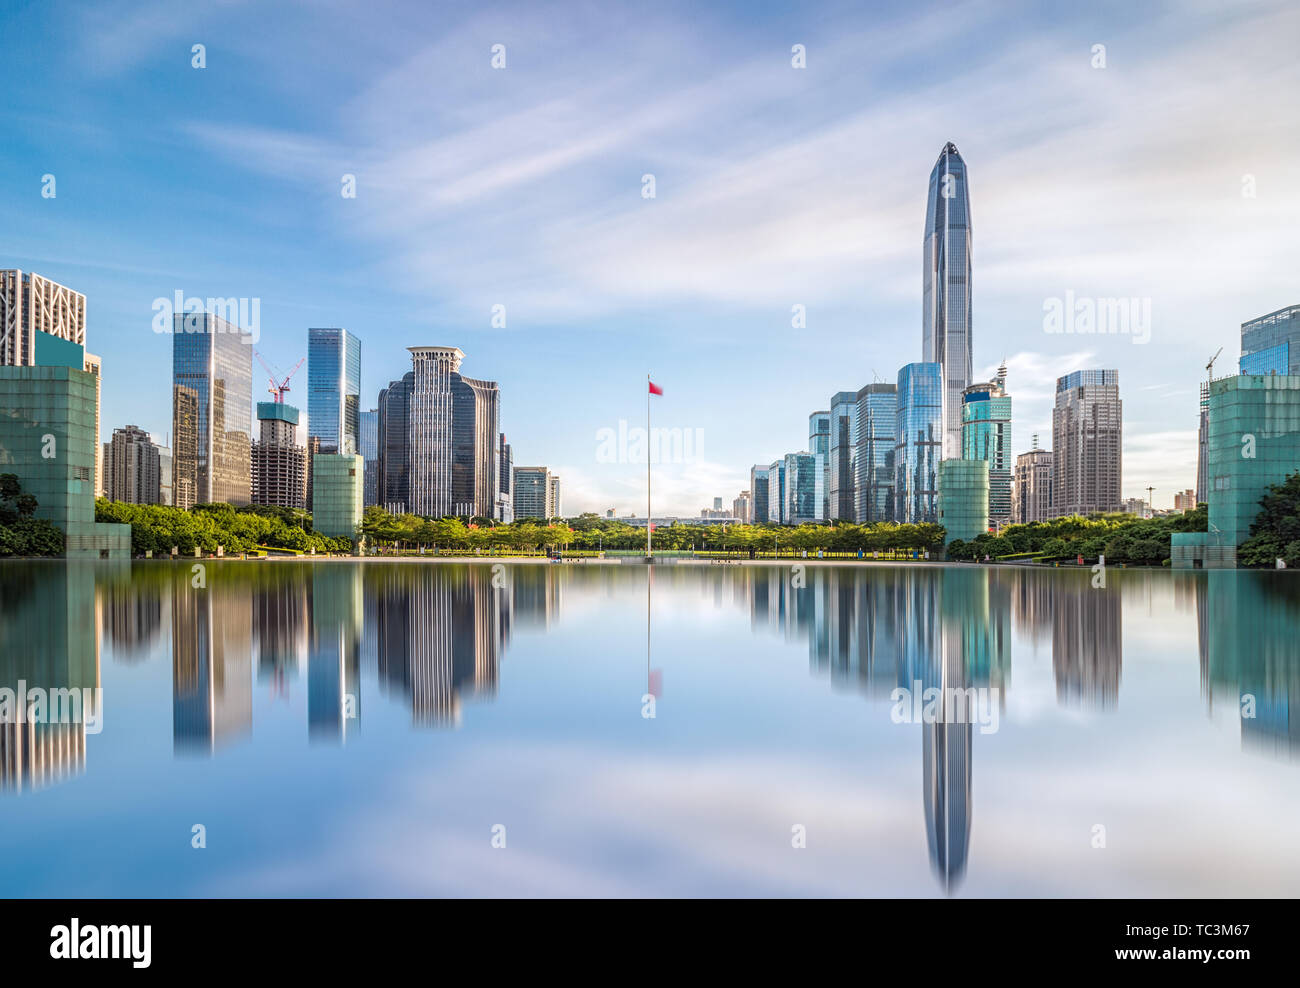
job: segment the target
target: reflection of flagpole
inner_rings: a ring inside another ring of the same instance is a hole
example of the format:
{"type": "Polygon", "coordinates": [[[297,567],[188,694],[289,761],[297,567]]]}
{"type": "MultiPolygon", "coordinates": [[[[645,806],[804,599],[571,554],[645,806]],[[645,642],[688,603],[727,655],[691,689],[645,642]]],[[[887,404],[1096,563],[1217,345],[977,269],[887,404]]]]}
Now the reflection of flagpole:
{"type": "Polygon", "coordinates": [[[646,441],[647,473],[647,544],[646,554],[648,560],[652,555],[651,530],[652,526],[651,501],[650,433],[650,377],[647,373],[647,418],[646,441]]]}

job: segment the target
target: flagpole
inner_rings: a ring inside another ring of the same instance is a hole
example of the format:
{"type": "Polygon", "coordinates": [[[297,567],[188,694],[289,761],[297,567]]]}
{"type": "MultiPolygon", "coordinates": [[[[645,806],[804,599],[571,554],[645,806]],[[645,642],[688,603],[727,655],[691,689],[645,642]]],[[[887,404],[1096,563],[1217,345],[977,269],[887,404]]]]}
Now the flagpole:
{"type": "Polygon", "coordinates": [[[647,373],[647,391],[646,395],[647,403],[646,455],[647,459],[647,550],[647,559],[652,558],[651,530],[652,526],[651,517],[651,481],[650,458],[650,377],[647,373]]]}

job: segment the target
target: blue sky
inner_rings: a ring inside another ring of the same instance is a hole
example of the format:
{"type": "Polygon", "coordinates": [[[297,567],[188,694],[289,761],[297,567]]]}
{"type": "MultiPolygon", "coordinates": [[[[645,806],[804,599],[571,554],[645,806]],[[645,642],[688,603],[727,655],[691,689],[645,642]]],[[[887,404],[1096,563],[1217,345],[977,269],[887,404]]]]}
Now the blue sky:
{"type": "Polygon", "coordinates": [[[1053,378],[1081,366],[1118,367],[1125,404],[1125,495],[1155,486],[1158,506],[1195,481],[1196,385],[1218,346],[1222,373],[1234,366],[1242,321],[1300,301],[1298,123],[1300,9],[1278,2],[1072,5],[634,4],[48,3],[1,2],[0,266],[34,270],[88,294],[88,348],[104,358],[103,432],[130,422],[162,435],[169,431],[170,338],[152,333],[153,299],[185,294],[261,298],[261,352],[285,369],[305,354],[307,326],[346,326],[363,340],[363,404],[408,367],[408,345],[458,345],[467,354],[463,372],[501,383],[503,424],[519,464],[547,463],[563,475],[566,510],[644,510],[644,466],[599,462],[598,430],[643,422],[646,372],[665,388],[654,424],[703,431],[698,459],[656,468],[657,511],[691,513],[748,485],[748,467],[806,446],[808,413],[921,355],[921,245],[927,176],[944,141],[954,140],[968,164],[974,233],[974,355],[977,375],[1008,359],[1017,451],[1049,435],[1053,378]],[[1150,299],[1151,338],[1046,334],[1043,304],[1069,291],[1078,296],[1150,299]],[[792,45],[806,45],[807,68],[791,68],[792,45]],[[340,195],[343,174],[356,175],[356,199],[340,195]],[[807,328],[791,327],[792,305],[806,306],[807,328]],[[494,44],[506,45],[506,68],[491,68],[494,44]],[[192,68],[192,45],[206,46],[206,68],[192,68]],[[56,176],[56,198],[41,197],[44,174],[56,176]],[[644,174],[655,175],[655,199],[641,197],[644,174]],[[493,305],[505,305],[506,328],[491,325],[493,305]],[[1093,68],[1095,44],[1106,45],[1106,67],[1093,68]]]}

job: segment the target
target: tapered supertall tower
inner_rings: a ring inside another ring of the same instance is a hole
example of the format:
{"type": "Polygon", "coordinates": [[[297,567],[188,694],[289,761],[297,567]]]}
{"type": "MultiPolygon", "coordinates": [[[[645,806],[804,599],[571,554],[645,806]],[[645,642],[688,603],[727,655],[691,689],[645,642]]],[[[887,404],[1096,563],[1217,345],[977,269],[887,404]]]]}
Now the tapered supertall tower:
{"type": "Polygon", "coordinates": [[[944,459],[961,457],[961,411],[963,390],[972,382],[971,292],[971,255],[972,233],[966,166],[955,145],[950,142],[943,148],[930,175],[924,241],[923,286],[923,361],[941,365],[944,383],[943,435],[942,454],[944,459]]]}

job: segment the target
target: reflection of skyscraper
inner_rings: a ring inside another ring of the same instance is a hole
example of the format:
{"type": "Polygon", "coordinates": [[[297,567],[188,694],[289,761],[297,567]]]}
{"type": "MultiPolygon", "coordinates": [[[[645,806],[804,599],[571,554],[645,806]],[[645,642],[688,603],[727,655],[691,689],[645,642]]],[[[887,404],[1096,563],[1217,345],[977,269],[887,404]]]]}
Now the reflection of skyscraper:
{"type": "Polygon", "coordinates": [[[95,605],[95,573],[91,565],[81,563],[63,564],[27,563],[20,568],[0,567],[0,600],[4,600],[4,620],[0,622],[0,687],[11,691],[15,699],[22,683],[29,690],[80,692],[72,712],[80,711],[80,720],[65,722],[33,721],[27,718],[0,723],[0,791],[25,792],[68,779],[86,771],[86,717],[102,718],[103,710],[84,708],[84,702],[97,703],[94,691],[101,685],[96,621],[88,619],[95,605]]]}
{"type": "Polygon", "coordinates": [[[255,577],[262,577],[251,591],[252,624],[257,646],[257,678],[282,684],[295,677],[308,647],[307,625],[308,603],[305,579],[300,568],[286,568],[254,572],[255,577]],[[285,578],[287,572],[293,578],[285,578]]]}
{"type": "Polygon", "coordinates": [[[312,739],[343,740],[360,720],[360,659],[362,632],[362,593],[361,568],[356,566],[317,566],[312,573],[310,644],[308,656],[308,712],[309,734],[312,739]]]}
{"type": "Polygon", "coordinates": [[[459,723],[461,700],[495,695],[501,654],[508,638],[510,619],[510,580],[534,568],[515,567],[506,583],[495,587],[490,567],[386,566],[372,569],[375,586],[371,591],[377,598],[378,671],[382,685],[407,695],[415,723],[442,725],[459,723]]]}
{"type": "Polygon", "coordinates": [[[1300,656],[1295,647],[1296,628],[1300,628],[1300,601],[1294,594],[1294,577],[1287,573],[1210,571],[1198,575],[1198,622],[1202,685],[1212,715],[1217,704],[1239,718],[1243,749],[1291,760],[1300,759],[1300,656]]]}
{"type": "Polygon", "coordinates": [[[174,746],[177,751],[212,753],[217,747],[251,731],[251,633],[252,617],[251,598],[246,589],[209,584],[207,588],[192,588],[188,572],[182,571],[172,597],[174,746]]]}
{"type": "Polygon", "coordinates": [[[135,662],[146,657],[161,629],[163,605],[163,594],[167,586],[154,581],[131,581],[128,570],[127,578],[120,580],[105,580],[100,587],[103,603],[103,625],[111,642],[114,658],[120,662],[135,662]]]}
{"type": "Polygon", "coordinates": [[[1094,707],[1109,709],[1117,706],[1122,662],[1122,614],[1121,599],[1117,589],[1093,588],[1088,573],[1058,574],[1058,585],[1054,587],[1053,636],[1053,664],[1058,700],[1063,705],[1094,707]]]}
{"type": "Polygon", "coordinates": [[[966,167],[955,145],[949,142],[942,150],[930,175],[923,252],[923,361],[940,364],[944,390],[941,456],[945,459],[961,457],[961,414],[962,394],[972,377],[971,264],[972,230],[966,167]]]}

